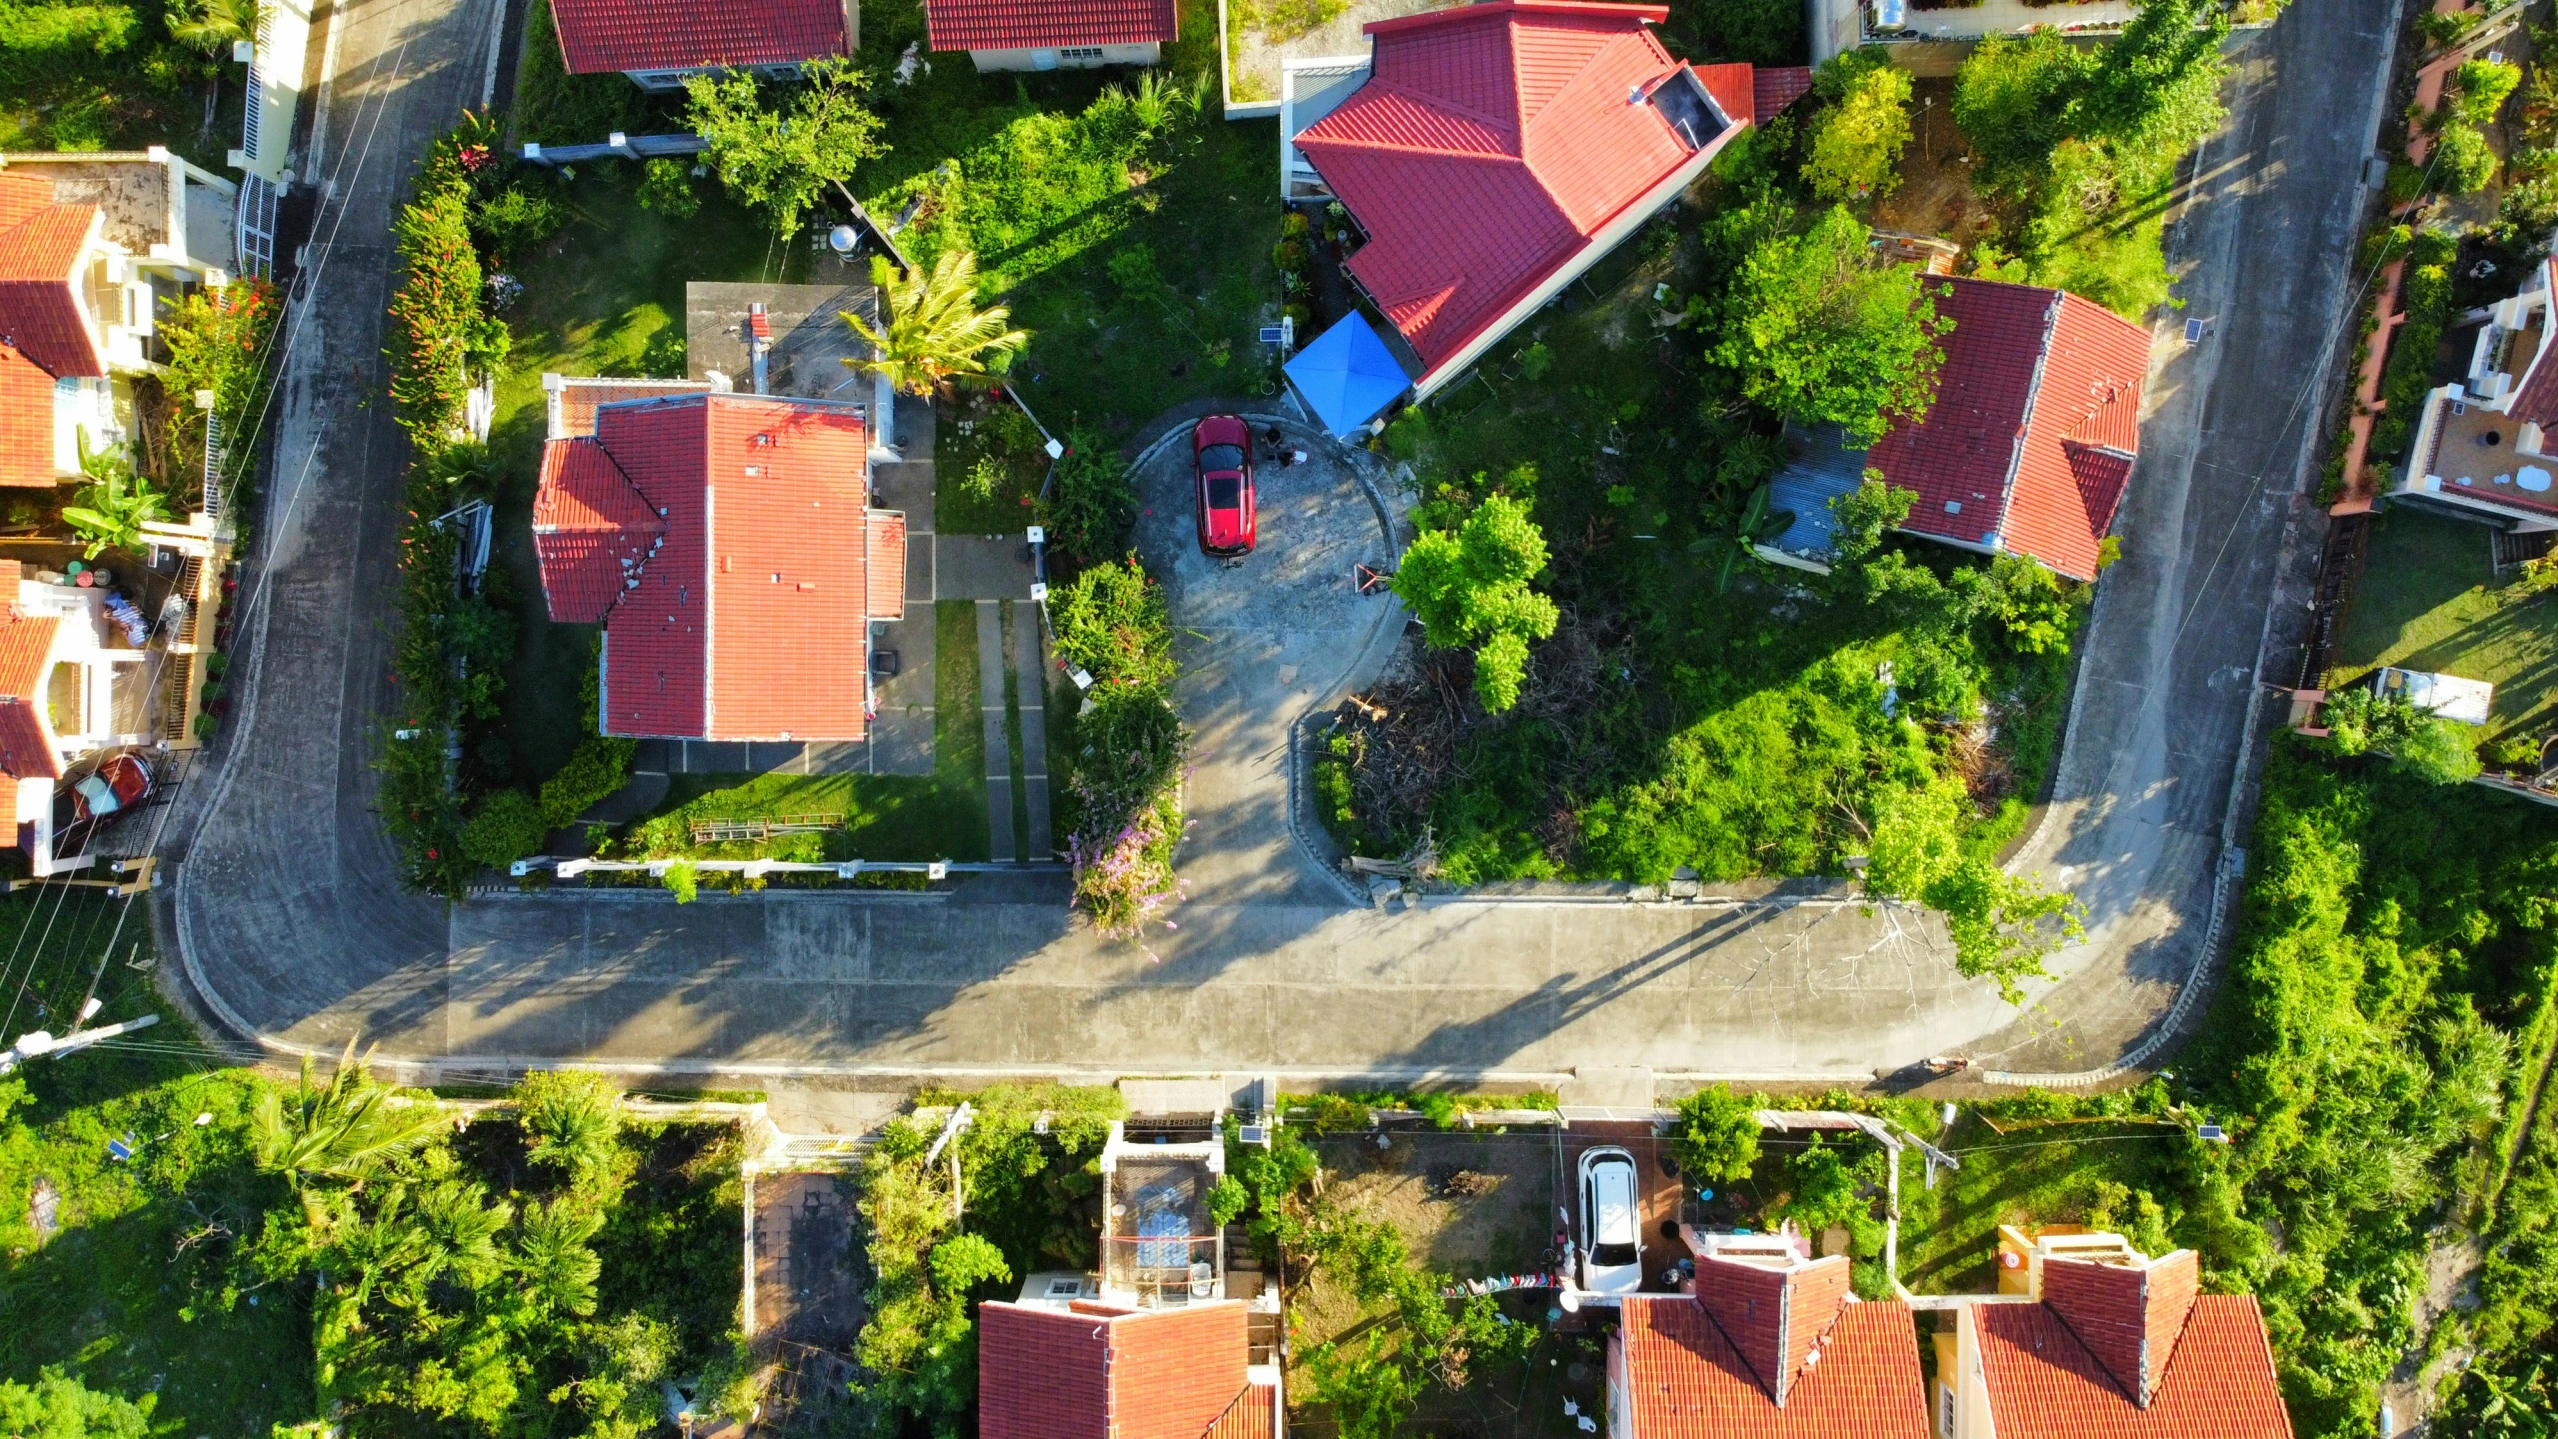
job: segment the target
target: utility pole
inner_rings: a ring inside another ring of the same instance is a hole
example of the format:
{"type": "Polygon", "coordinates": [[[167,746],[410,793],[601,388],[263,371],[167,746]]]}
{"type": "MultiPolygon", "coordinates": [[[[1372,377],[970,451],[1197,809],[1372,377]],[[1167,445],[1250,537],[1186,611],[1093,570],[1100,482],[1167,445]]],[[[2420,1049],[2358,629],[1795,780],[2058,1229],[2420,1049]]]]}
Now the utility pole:
{"type": "Polygon", "coordinates": [[[159,1022],[157,1014],[146,1014],[135,1019],[91,1030],[76,1030],[58,1038],[43,1030],[30,1031],[20,1036],[15,1045],[0,1052],[0,1075],[10,1074],[25,1060],[41,1056],[67,1054],[107,1039],[149,1028],[159,1022]]]}
{"type": "Polygon", "coordinates": [[[961,1175],[957,1148],[950,1143],[959,1133],[973,1126],[975,1116],[972,1105],[963,1100],[946,1120],[941,1132],[930,1147],[924,1160],[924,1167],[929,1170],[947,1146],[950,1150],[950,1168],[953,1193],[953,1217],[956,1221],[961,1215],[963,1204],[961,1175]]]}

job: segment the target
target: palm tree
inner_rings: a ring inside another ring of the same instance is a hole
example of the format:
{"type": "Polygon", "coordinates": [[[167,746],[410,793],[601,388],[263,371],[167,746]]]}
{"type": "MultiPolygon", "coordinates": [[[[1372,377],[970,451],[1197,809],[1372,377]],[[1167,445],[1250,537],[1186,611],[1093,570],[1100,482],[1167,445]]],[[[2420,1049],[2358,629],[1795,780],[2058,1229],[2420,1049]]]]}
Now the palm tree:
{"type": "Polygon", "coordinates": [[[546,1205],[530,1205],[524,1211],[517,1249],[517,1277],[521,1291],[553,1311],[585,1316],[593,1314],[601,1261],[588,1245],[603,1223],[602,1213],[557,1198],[546,1205]]]}
{"type": "Polygon", "coordinates": [[[561,1165],[578,1178],[600,1172],[610,1166],[620,1125],[619,1088],[608,1078],[595,1072],[570,1070],[529,1072],[516,1087],[519,1122],[528,1139],[527,1158],[535,1162],[561,1165]]]}
{"type": "Polygon", "coordinates": [[[897,391],[925,396],[944,383],[991,388],[1000,382],[992,362],[1020,351],[1030,341],[1028,332],[1009,328],[1009,310],[1006,306],[977,307],[977,261],[973,251],[944,251],[928,273],[912,269],[901,275],[886,257],[874,257],[872,273],[888,315],[878,331],[856,314],[842,311],[843,321],[873,349],[868,365],[887,376],[897,391]]]}
{"type": "MultiPolygon", "coordinates": [[[[213,59],[201,133],[210,134],[215,116],[222,68],[221,51],[238,42],[255,43],[269,10],[263,0],[196,0],[192,7],[171,10],[167,16],[170,33],[177,42],[202,50],[213,59]]],[[[249,95],[246,103],[259,103],[259,96],[249,95]]]]}
{"type": "Polygon", "coordinates": [[[252,1114],[252,1138],[256,1164],[262,1172],[289,1174],[297,1181],[313,1176],[360,1182],[379,1172],[388,1161],[424,1144],[451,1121],[432,1105],[394,1106],[391,1089],[371,1083],[365,1060],[357,1059],[351,1039],[337,1069],[325,1086],[314,1086],[310,1056],[305,1056],[297,1089],[266,1088],[252,1114]]]}
{"type": "Polygon", "coordinates": [[[80,470],[92,482],[79,490],[75,504],[62,510],[63,519],[89,542],[85,558],[94,559],[106,548],[138,549],[142,543],[142,524],[170,519],[164,496],[141,479],[118,447],[92,451],[84,426],[75,433],[80,470]]]}

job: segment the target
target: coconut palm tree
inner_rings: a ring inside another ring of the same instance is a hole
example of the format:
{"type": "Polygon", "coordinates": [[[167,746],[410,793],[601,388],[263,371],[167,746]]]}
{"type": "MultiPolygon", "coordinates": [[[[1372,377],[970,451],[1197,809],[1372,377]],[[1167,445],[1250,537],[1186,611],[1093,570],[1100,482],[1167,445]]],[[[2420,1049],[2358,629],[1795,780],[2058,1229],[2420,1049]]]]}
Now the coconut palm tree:
{"type": "Polygon", "coordinates": [[[325,1085],[314,1084],[312,1060],[306,1054],[296,1089],[269,1088],[263,1092],[252,1115],[252,1140],[256,1164],[263,1172],[288,1174],[298,1183],[306,1177],[325,1177],[360,1182],[376,1173],[392,1158],[421,1146],[451,1120],[432,1105],[394,1106],[391,1089],[371,1083],[365,1060],[357,1059],[351,1039],[339,1065],[325,1085]]]}
{"type": "Polygon", "coordinates": [[[973,251],[944,251],[928,273],[916,268],[901,275],[886,257],[874,257],[872,273],[887,313],[879,330],[854,313],[842,312],[843,320],[874,352],[867,364],[886,376],[898,391],[925,396],[944,383],[991,388],[999,382],[995,361],[1018,352],[1030,341],[1028,332],[1010,328],[1007,306],[977,306],[977,263],[973,251]]]}
{"type": "MultiPolygon", "coordinates": [[[[213,58],[201,133],[210,134],[216,112],[223,63],[222,52],[237,42],[255,43],[270,8],[261,0],[196,0],[190,5],[169,10],[167,20],[170,33],[179,43],[201,50],[213,58]]],[[[249,96],[249,103],[257,103],[258,96],[249,96]]]]}
{"type": "Polygon", "coordinates": [[[142,480],[119,448],[91,449],[84,427],[75,433],[80,470],[92,482],[79,489],[75,503],[62,511],[63,520],[89,542],[85,558],[95,559],[106,548],[139,549],[143,537],[142,524],[170,519],[164,496],[142,480]]]}
{"type": "Polygon", "coordinates": [[[604,1171],[612,1161],[621,1120],[619,1108],[620,1090],[608,1077],[589,1071],[537,1071],[526,1075],[516,1088],[519,1122],[528,1139],[527,1156],[533,1162],[560,1165],[579,1177],[604,1171]]]}

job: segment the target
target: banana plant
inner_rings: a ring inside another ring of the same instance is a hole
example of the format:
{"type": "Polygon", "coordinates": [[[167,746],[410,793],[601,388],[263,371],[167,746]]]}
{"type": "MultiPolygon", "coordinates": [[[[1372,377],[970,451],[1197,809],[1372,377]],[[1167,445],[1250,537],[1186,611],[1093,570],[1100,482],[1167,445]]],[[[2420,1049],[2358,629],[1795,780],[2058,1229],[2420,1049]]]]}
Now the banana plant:
{"type": "Polygon", "coordinates": [[[165,497],[140,477],[119,447],[92,450],[84,427],[75,436],[81,473],[90,481],[77,492],[75,503],[62,511],[63,520],[89,542],[84,558],[94,559],[107,548],[140,549],[144,524],[170,519],[165,497]]]}
{"type": "Polygon", "coordinates": [[[1689,545],[1689,553],[1701,556],[1721,554],[1714,589],[1718,595],[1727,591],[1741,558],[1756,544],[1766,543],[1783,534],[1794,523],[1794,512],[1773,508],[1772,483],[1763,481],[1753,488],[1736,510],[1727,504],[1710,507],[1704,519],[1708,534],[1689,545]]]}

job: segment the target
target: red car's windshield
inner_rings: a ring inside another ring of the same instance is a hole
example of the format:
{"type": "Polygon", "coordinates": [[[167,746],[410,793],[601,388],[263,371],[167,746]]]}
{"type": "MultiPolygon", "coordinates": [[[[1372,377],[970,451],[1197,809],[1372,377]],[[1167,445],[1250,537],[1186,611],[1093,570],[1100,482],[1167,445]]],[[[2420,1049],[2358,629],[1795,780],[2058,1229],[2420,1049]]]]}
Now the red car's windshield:
{"type": "Polygon", "coordinates": [[[1207,482],[1208,503],[1211,510],[1230,510],[1239,509],[1242,503],[1242,483],[1239,475],[1229,475],[1211,476],[1207,482]]]}
{"type": "Polygon", "coordinates": [[[1239,446],[1230,444],[1213,444],[1202,449],[1199,454],[1199,466],[1202,472],[1239,471],[1243,468],[1245,458],[1243,449],[1239,446]]]}

